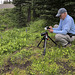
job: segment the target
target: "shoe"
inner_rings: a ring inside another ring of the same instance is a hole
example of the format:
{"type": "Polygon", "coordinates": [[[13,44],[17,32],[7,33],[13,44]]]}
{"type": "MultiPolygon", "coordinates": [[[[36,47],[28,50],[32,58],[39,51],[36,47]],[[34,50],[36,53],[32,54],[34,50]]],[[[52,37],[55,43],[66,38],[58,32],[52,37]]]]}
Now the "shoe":
{"type": "Polygon", "coordinates": [[[66,46],[67,47],[71,47],[72,44],[71,43],[66,46]]]}
{"type": "Polygon", "coordinates": [[[70,43],[66,44],[68,45],[62,46],[64,47],[62,48],[71,47],[72,44],[70,43]]]}

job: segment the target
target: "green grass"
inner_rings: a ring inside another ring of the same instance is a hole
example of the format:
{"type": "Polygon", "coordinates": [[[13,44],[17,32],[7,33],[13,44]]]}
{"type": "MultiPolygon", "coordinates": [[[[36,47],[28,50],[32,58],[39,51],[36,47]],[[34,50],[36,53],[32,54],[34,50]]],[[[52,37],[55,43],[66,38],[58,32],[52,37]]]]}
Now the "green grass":
{"type": "MultiPolygon", "coordinates": [[[[60,47],[59,49],[59,47],[55,47],[54,43],[50,40],[51,41],[47,41],[46,55],[44,56],[42,55],[43,51],[43,41],[40,45],[38,49],[37,45],[40,41],[42,37],[40,34],[46,31],[43,29],[45,26],[46,21],[44,20],[38,20],[33,22],[32,22],[28,25],[29,27],[18,28],[14,28],[3,32],[1,33],[0,34],[0,74],[3,75],[75,75],[75,40],[73,43],[72,41],[72,46],[70,47],[64,48],[60,47]]],[[[55,40],[54,38],[55,34],[50,33],[49,36],[54,40],[55,40]]]]}

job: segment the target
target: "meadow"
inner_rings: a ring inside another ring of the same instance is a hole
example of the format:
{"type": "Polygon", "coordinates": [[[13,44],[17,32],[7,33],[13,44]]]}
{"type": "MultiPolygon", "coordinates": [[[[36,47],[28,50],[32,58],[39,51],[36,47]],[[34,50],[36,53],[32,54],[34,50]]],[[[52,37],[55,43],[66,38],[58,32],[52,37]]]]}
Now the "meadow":
{"type": "MultiPolygon", "coordinates": [[[[1,27],[0,38],[0,75],[75,75],[75,41],[72,42],[72,46],[70,47],[63,48],[62,46],[58,47],[59,46],[55,46],[55,45],[50,39],[50,41],[48,40],[47,42],[46,53],[45,57],[42,53],[43,53],[43,46],[44,42],[41,43],[39,47],[37,47],[38,44],[41,39],[42,38],[41,33],[45,32],[44,28],[46,23],[47,22],[43,19],[38,19],[33,22],[33,21],[26,25],[28,26],[26,27],[19,28],[15,27],[10,28],[10,27],[12,23],[12,27],[14,25],[12,21],[9,22],[9,24],[7,23],[9,27],[9,29],[5,29],[4,31],[5,26],[5,21],[6,22],[8,21],[6,19],[6,21],[1,17],[0,19],[2,19],[0,22],[0,23],[2,22],[2,25],[4,23],[4,27],[1,27]],[[3,23],[2,21],[4,21],[3,23]]],[[[55,34],[53,33],[48,33],[50,37],[54,40],[55,40],[54,38],[55,34]]]]}

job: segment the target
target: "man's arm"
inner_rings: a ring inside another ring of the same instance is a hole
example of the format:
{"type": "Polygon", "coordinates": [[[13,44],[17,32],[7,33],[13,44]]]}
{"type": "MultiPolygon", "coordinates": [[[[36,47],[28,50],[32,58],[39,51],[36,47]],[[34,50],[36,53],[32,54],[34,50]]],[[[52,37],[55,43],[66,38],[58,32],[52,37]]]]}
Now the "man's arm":
{"type": "Polygon", "coordinates": [[[58,27],[59,28],[52,28],[52,26],[49,26],[50,29],[49,30],[48,28],[49,32],[53,33],[54,30],[59,31],[61,30],[61,19],[58,27]]]}
{"type": "Polygon", "coordinates": [[[67,21],[66,22],[62,30],[59,30],[49,29],[50,34],[51,33],[61,34],[65,34],[69,33],[70,30],[72,25],[72,20],[70,19],[67,21]]]}
{"type": "Polygon", "coordinates": [[[65,24],[63,29],[59,31],[55,30],[53,30],[53,33],[62,34],[67,34],[70,30],[72,23],[71,19],[65,22],[67,23],[65,24]]]}

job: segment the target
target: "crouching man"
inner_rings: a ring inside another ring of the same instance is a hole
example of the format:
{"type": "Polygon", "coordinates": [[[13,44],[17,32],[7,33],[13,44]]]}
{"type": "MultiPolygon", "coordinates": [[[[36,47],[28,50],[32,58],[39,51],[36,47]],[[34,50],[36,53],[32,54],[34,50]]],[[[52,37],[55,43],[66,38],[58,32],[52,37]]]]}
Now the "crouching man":
{"type": "Polygon", "coordinates": [[[75,36],[71,36],[68,34],[75,34],[75,26],[73,18],[67,14],[67,10],[64,8],[60,8],[58,11],[57,15],[55,16],[60,18],[60,22],[58,28],[52,28],[52,26],[49,26],[50,29],[48,29],[50,33],[56,33],[55,38],[55,40],[61,43],[63,47],[70,46],[71,46],[71,42],[74,41],[75,36]]]}

